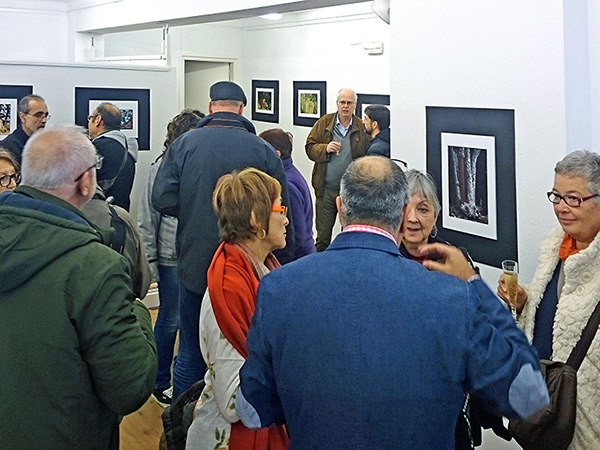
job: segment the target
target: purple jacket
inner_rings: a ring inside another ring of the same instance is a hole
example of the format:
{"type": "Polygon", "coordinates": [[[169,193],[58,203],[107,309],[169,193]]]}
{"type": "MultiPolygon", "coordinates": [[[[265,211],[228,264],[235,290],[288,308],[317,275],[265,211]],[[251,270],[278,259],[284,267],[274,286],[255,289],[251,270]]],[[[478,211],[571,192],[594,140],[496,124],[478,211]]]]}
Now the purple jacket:
{"type": "Polygon", "coordinates": [[[301,257],[316,252],[313,234],[313,205],[307,182],[298,170],[293,164],[291,157],[282,161],[286,177],[290,200],[290,206],[294,223],[293,223],[296,239],[296,245],[294,258],[297,259],[301,257]]]}

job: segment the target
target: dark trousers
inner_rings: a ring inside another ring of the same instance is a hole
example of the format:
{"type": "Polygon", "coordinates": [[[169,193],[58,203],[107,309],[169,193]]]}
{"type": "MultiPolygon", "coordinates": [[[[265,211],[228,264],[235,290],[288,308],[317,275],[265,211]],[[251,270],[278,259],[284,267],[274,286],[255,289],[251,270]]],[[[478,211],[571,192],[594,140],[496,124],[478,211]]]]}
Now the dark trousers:
{"type": "Polygon", "coordinates": [[[317,232],[316,249],[319,252],[323,251],[327,248],[331,241],[333,227],[335,223],[337,214],[336,199],[339,194],[339,189],[331,189],[325,188],[322,196],[316,198],[316,228],[317,232]]]}

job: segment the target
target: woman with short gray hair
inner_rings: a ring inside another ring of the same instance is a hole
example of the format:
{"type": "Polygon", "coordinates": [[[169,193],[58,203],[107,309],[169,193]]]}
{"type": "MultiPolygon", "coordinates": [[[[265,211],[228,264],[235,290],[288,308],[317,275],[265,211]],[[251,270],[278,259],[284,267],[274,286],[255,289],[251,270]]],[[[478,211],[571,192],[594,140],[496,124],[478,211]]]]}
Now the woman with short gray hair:
{"type": "MultiPolygon", "coordinates": [[[[598,235],[600,228],[600,155],[586,150],[579,150],[568,154],[556,165],[553,187],[547,194],[560,226],[551,232],[541,243],[537,270],[531,283],[526,287],[518,286],[517,310],[520,314],[519,324],[538,351],[540,358],[565,362],[578,341],[592,313],[600,301],[600,239],[598,235]]],[[[600,448],[600,331],[595,337],[577,373],[577,406],[575,432],[569,450],[600,448]]],[[[507,289],[502,275],[498,287],[498,295],[508,304],[507,289]]]]}

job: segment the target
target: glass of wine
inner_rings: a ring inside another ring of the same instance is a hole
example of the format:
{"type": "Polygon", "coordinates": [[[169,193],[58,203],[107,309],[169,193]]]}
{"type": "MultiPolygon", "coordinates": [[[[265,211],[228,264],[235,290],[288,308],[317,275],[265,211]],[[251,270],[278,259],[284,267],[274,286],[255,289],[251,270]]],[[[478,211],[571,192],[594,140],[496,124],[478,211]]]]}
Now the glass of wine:
{"type": "Polygon", "coordinates": [[[509,299],[509,303],[512,315],[516,319],[517,315],[516,306],[517,302],[518,288],[518,263],[513,260],[503,260],[502,263],[502,268],[504,277],[504,281],[507,291],[509,299]]]}

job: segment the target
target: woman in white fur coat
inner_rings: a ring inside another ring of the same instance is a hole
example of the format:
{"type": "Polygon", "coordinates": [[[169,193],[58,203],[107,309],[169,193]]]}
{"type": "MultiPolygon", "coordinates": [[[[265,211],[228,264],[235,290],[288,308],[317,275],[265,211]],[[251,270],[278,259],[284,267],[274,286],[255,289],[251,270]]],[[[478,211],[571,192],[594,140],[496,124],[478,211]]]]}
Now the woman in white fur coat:
{"type": "MultiPolygon", "coordinates": [[[[519,324],[538,351],[540,357],[565,362],[580,338],[581,334],[600,299],[600,204],[600,154],[582,150],[570,153],[556,165],[553,189],[547,194],[560,225],[544,239],[540,247],[538,266],[531,284],[525,287],[519,286],[517,308],[520,313],[519,324]]],[[[578,372],[576,428],[569,450],[600,449],[600,333],[598,331],[578,372]]],[[[504,301],[509,302],[502,276],[498,288],[498,294],[504,301]]]]}

